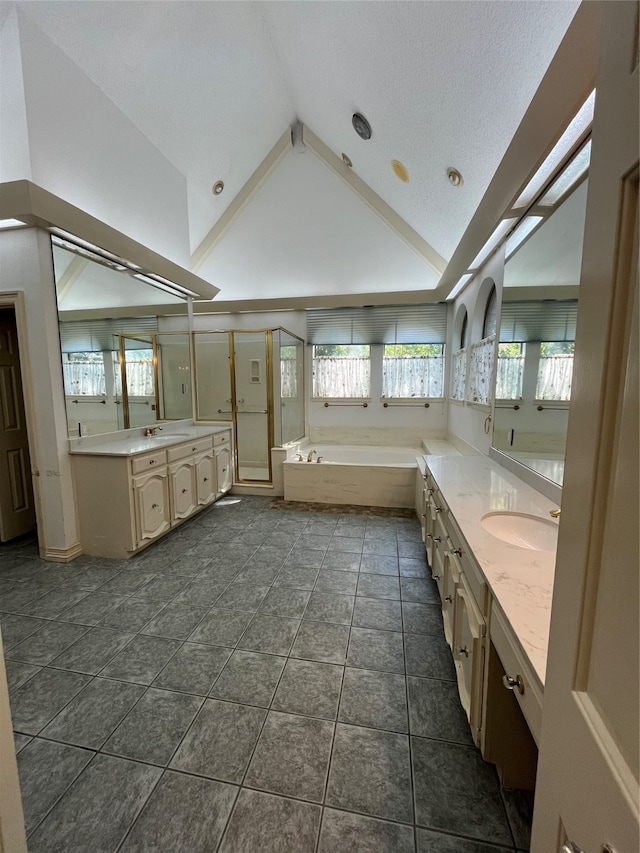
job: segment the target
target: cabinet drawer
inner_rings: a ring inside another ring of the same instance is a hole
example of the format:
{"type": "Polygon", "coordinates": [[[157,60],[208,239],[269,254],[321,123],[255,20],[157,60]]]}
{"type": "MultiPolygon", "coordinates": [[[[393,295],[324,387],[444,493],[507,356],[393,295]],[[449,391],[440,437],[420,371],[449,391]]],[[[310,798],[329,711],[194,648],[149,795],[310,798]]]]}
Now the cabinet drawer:
{"type": "Polygon", "coordinates": [[[490,636],[507,676],[513,679],[519,679],[521,687],[516,687],[513,691],[535,740],[538,744],[541,732],[543,689],[521,650],[513,637],[513,631],[508,625],[505,618],[495,604],[492,609],[490,636]]]}
{"type": "Polygon", "coordinates": [[[169,463],[183,459],[194,454],[203,452],[212,447],[211,437],[205,437],[207,438],[197,439],[167,449],[167,457],[169,463]]]}
{"type": "Polygon", "coordinates": [[[231,442],[231,431],[224,431],[224,432],[213,434],[213,445],[216,447],[223,445],[229,445],[231,442]]]}
{"type": "Polygon", "coordinates": [[[160,467],[166,465],[167,459],[166,451],[158,451],[156,452],[150,453],[134,457],[132,460],[132,470],[133,474],[140,474],[160,467]]]}

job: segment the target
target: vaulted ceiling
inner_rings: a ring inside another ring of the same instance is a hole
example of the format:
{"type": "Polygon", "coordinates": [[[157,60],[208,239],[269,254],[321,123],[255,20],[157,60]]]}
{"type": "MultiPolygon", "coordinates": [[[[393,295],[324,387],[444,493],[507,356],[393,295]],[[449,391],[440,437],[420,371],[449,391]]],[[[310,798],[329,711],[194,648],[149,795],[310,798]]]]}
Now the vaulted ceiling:
{"type": "MultiPolygon", "coordinates": [[[[450,259],[493,176],[579,4],[576,0],[372,2],[82,2],[29,2],[17,4],[187,179],[190,247],[195,252],[287,128],[300,120],[336,154],[350,157],[354,172],[445,261],[450,259]],[[367,142],[355,135],[350,118],[355,111],[365,115],[374,130],[367,142]],[[410,174],[409,184],[399,180],[390,167],[393,159],[401,160],[410,174]],[[460,170],[465,183],[455,189],[446,178],[450,165],[460,170]],[[224,180],[224,193],[214,197],[211,185],[224,180]]],[[[221,288],[220,300],[433,290],[441,275],[412,249],[311,151],[301,156],[290,149],[202,262],[198,273],[221,288]]]]}

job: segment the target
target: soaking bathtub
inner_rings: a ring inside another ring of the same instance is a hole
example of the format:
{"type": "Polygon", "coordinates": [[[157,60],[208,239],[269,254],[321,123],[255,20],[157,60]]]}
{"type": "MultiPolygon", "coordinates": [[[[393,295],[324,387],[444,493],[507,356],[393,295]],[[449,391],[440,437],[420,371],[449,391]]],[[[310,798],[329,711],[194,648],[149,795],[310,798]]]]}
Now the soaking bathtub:
{"type": "Polygon", "coordinates": [[[315,450],[314,461],[310,463],[290,459],[284,462],[284,500],[370,506],[411,508],[415,506],[416,457],[425,453],[422,448],[351,445],[320,445],[310,444],[300,449],[306,460],[309,450],[315,450]],[[322,461],[316,462],[318,455],[322,461]]]}

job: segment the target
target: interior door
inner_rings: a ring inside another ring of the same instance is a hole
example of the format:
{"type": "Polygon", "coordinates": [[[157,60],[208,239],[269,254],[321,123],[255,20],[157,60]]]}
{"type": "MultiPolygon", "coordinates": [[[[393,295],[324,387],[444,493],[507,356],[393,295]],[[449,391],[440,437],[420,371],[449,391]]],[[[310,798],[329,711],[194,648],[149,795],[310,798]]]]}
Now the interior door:
{"type": "Polygon", "coordinates": [[[233,384],[236,427],[237,477],[239,481],[271,481],[270,461],[270,451],[273,441],[273,429],[270,413],[272,395],[270,361],[270,348],[267,336],[271,333],[259,332],[233,332],[233,343],[233,384]]]}
{"type": "Polygon", "coordinates": [[[580,308],[559,537],[532,840],[531,853],[636,853],[640,849],[639,778],[639,588],[638,497],[639,493],[638,252],[638,4],[613,1],[601,4],[602,30],[580,292],[580,308]]]}
{"type": "Polygon", "coordinates": [[[25,417],[16,324],[13,309],[0,309],[0,541],[6,541],[34,529],[36,525],[28,441],[25,417]]]}

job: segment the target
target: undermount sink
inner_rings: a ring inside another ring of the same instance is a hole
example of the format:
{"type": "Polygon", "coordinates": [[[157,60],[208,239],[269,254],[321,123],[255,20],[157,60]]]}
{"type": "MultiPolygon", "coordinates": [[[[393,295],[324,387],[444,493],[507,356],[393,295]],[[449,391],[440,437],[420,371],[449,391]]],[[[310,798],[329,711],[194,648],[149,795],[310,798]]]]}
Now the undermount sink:
{"type": "Polygon", "coordinates": [[[481,519],[481,523],[484,529],[493,536],[509,544],[532,550],[551,552],[556,551],[558,525],[552,521],[535,515],[506,511],[497,511],[485,514],[481,519]]]}
{"type": "Polygon", "coordinates": [[[158,441],[173,441],[185,438],[192,437],[188,434],[182,433],[170,433],[172,434],[160,435],[156,435],[148,436],[148,438],[158,441]]]}

